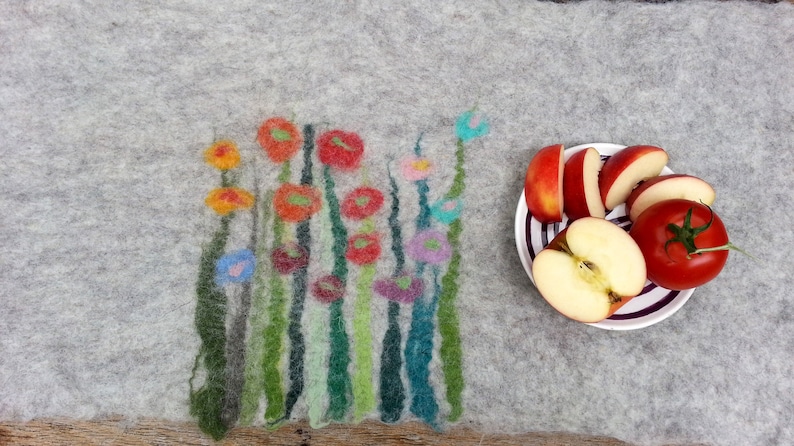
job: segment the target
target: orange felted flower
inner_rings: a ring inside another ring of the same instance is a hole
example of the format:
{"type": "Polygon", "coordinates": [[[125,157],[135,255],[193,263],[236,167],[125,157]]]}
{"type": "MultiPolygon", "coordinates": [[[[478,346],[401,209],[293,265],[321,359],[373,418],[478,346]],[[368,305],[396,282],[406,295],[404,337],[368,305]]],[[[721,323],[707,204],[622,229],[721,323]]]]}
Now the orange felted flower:
{"type": "Polygon", "coordinates": [[[234,141],[224,140],[215,143],[205,150],[204,154],[205,160],[207,163],[221,170],[228,170],[237,166],[240,161],[240,153],[234,141]]]}
{"type": "Polygon", "coordinates": [[[287,183],[283,183],[274,194],[274,206],[278,215],[285,221],[296,223],[307,219],[320,210],[322,204],[320,191],[314,187],[303,185],[298,185],[287,183]]]}
{"type": "Polygon", "coordinates": [[[212,190],[208,195],[205,201],[206,205],[211,208],[220,215],[224,216],[234,211],[242,209],[247,209],[253,206],[255,199],[254,195],[243,189],[232,187],[225,187],[212,190]]]}
{"type": "Polygon", "coordinates": [[[298,128],[292,122],[280,117],[273,117],[265,121],[258,130],[257,141],[272,161],[276,163],[282,163],[293,157],[300,148],[303,143],[303,138],[298,128]]]}

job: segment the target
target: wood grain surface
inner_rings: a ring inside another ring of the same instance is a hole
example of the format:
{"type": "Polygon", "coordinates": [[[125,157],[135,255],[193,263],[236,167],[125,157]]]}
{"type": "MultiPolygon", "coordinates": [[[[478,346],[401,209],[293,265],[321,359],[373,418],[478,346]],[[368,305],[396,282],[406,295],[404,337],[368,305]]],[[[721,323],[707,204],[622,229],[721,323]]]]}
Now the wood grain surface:
{"type": "Polygon", "coordinates": [[[200,432],[196,425],[191,423],[178,423],[152,419],[145,419],[134,421],[122,418],[112,418],[98,421],[53,420],[38,420],[26,422],[0,422],[0,445],[126,445],[253,445],[339,446],[444,445],[466,446],[471,445],[544,445],[620,446],[630,444],[612,438],[575,435],[563,433],[530,433],[518,435],[483,433],[460,427],[452,429],[442,434],[433,431],[421,423],[406,423],[398,425],[386,425],[372,420],[356,425],[332,425],[319,429],[313,429],[304,423],[288,424],[273,432],[261,428],[251,427],[233,429],[225,440],[216,443],[200,432]]]}

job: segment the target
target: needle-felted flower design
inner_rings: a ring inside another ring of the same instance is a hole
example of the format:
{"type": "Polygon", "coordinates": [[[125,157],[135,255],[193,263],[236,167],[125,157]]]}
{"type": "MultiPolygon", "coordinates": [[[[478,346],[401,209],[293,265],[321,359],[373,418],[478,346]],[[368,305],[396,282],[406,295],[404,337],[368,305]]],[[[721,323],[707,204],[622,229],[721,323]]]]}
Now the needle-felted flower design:
{"type": "Polygon", "coordinates": [[[249,249],[242,249],[223,255],[216,264],[215,283],[219,286],[223,286],[232,283],[243,283],[249,281],[254,273],[256,262],[254,254],[249,249]]]}
{"type": "Polygon", "coordinates": [[[331,130],[320,135],[317,140],[318,152],[318,157],[322,163],[334,168],[344,171],[350,171],[358,169],[364,153],[364,143],[357,133],[347,132],[340,130],[331,130]]]}
{"type": "Polygon", "coordinates": [[[395,277],[374,281],[373,289],[377,294],[391,301],[406,304],[414,302],[424,291],[424,282],[413,275],[407,274],[402,274],[395,277]]]}
{"type": "Polygon", "coordinates": [[[489,128],[487,121],[483,115],[475,111],[469,111],[460,115],[456,122],[455,129],[457,137],[461,139],[464,143],[476,138],[488,134],[489,128]]]}
{"type": "Polygon", "coordinates": [[[445,224],[449,224],[458,219],[460,216],[463,209],[463,202],[459,199],[442,199],[435,203],[430,209],[432,217],[438,221],[445,224]]]}
{"type": "Polygon", "coordinates": [[[307,267],[309,263],[309,254],[305,249],[296,243],[290,242],[279,247],[272,252],[271,259],[273,266],[280,274],[285,275],[290,274],[299,269],[307,267]]]}
{"type": "Polygon", "coordinates": [[[381,252],[380,239],[377,234],[356,234],[349,239],[345,257],[351,262],[357,265],[365,265],[373,263],[380,257],[381,252]]]}
{"type": "Polygon", "coordinates": [[[234,142],[227,140],[219,141],[210,146],[204,153],[205,161],[210,165],[218,169],[223,171],[235,168],[240,162],[241,157],[238,148],[234,142]]]}
{"type": "Polygon", "coordinates": [[[300,127],[281,117],[265,119],[255,135],[260,149],[252,150],[267,163],[239,168],[247,158],[230,139],[215,142],[203,152],[204,161],[220,175],[220,183],[206,197],[205,204],[216,212],[217,225],[208,244],[203,245],[197,280],[195,323],[201,343],[190,379],[190,413],[203,431],[220,441],[234,426],[261,423],[273,430],[297,417],[305,418],[314,429],[334,422],[357,423],[379,411],[381,421],[392,424],[412,415],[435,429],[459,419],[463,411],[462,349],[456,305],[459,285],[466,142],[487,134],[489,125],[480,114],[470,110],[455,120],[455,164],[449,191],[431,193],[431,178],[438,166],[422,153],[422,133],[416,140],[413,151],[398,164],[388,160],[385,179],[378,175],[370,184],[370,171],[363,169],[364,143],[357,133],[334,129],[316,136],[313,124],[300,127]],[[394,174],[398,169],[415,190],[406,197],[418,197],[417,213],[400,219],[402,195],[394,174]],[[388,232],[379,231],[377,214],[382,211],[388,199],[388,232]],[[415,223],[414,237],[404,242],[404,222],[412,218],[415,223]],[[384,263],[383,238],[389,237],[392,257],[384,263]],[[351,186],[350,174],[360,175],[360,184],[351,186]],[[388,179],[389,193],[375,189],[388,179]],[[303,155],[299,163],[292,162],[300,151],[303,155]],[[374,294],[386,300],[372,303],[374,294]]]}
{"type": "Polygon", "coordinates": [[[252,208],[256,198],[249,192],[243,189],[235,187],[224,187],[211,190],[205,200],[205,204],[220,215],[224,216],[237,210],[252,208]]]}
{"type": "Polygon", "coordinates": [[[427,229],[417,233],[407,246],[407,252],[410,257],[417,261],[432,264],[440,264],[447,261],[451,256],[452,252],[446,236],[437,230],[427,229]]]}
{"type": "Polygon", "coordinates": [[[283,183],[276,191],[274,197],[274,204],[277,214],[285,221],[297,223],[309,218],[320,210],[322,205],[321,196],[321,192],[317,189],[313,187],[304,185],[297,185],[289,183],[283,183]]]}
{"type": "Polygon", "coordinates": [[[345,292],[345,287],[342,281],[334,275],[325,275],[314,282],[312,286],[312,293],[317,300],[323,303],[332,303],[343,297],[345,292]]]}
{"type": "Polygon", "coordinates": [[[420,156],[410,156],[405,158],[401,162],[401,170],[405,179],[409,181],[420,181],[429,177],[433,170],[433,163],[428,158],[420,156]]]}
{"type": "Polygon", "coordinates": [[[384,202],[384,194],[377,189],[369,187],[360,187],[355,189],[345,197],[341,205],[341,212],[344,217],[354,220],[362,220],[375,214],[382,206],[384,202]]]}
{"type": "Polygon", "coordinates": [[[260,127],[257,136],[257,141],[264,150],[271,161],[275,163],[282,163],[293,157],[301,147],[303,143],[303,138],[301,133],[295,124],[281,117],[268,118],[260,127]]]}

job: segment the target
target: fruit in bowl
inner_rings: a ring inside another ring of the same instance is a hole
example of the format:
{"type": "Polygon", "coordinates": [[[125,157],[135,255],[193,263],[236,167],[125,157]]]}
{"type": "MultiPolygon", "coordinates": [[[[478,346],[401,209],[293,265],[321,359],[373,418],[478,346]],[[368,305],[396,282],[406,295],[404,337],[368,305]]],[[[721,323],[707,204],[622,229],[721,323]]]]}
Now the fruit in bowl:
{"type": "Polygon", "coordinates": [[[637,145],[625,148],[609,158],[604,164],[599,174],[599,188],[604,206],[608,209],[613,209],[618,205],[625,202],[630,193],[640,182],[659,175],[668,161],[668,153],[660,147],[647,145],[637,145]]]}
{"type": "Polygon", "coordinates": [[[738,249],[728,241],[724,225],[711,209],[717,193],[710,184],[695,176],[674,173],[665,166],[670,156],[658,146],[642,145],[628,147],[611,144],[581,145],[566,151],[560,143],[541,149],[529,164],[524,186],[525,210],[517,212],[516,237],[522,262],[541,295],[550,305],[569,318],[605,328],[625,329],[628,325],[615,322],[644,317],[673,302],[679,302],[665,314],[670,315],[685,302],[696,287],[714,279],[722,269],[730,249],[738,249]],[[636,297],[640,298],[626,310],[617,311],[636,297]]]}
{"type": "Polygon", "coordinates": [[[619,308],[641,292],[646,280],[645,260],[636,242],[621,228],[605,219],[593,217],[584,217],[575,221],[556,236],[535,258],[532,265],[532,274],[540,294],[558,311],[569,318],[582,322],[598,322],[612,315],[619,308]]]}
{"type": "Polygon", "coordinates": [[[531,160],[525,175],[525,197],[527,208],[537,220],[545,223],[561,221],[563,212],[563,191],[564,145],[556,144],[541,149],[531,160]]]}

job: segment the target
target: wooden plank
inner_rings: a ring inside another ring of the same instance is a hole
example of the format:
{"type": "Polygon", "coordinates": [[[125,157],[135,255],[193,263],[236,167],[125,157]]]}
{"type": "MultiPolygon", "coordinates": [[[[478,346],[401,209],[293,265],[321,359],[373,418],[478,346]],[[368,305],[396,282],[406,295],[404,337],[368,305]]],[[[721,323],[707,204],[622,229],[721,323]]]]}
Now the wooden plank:
{"type": "Polygon", "coordinates": [[[305,423],[288,424],[273,432],[254,427],[234,428],[224,441],[216,443],[203,434],[194,424],[151,419],[132,420],[121,418],[112,418],[104,420],[86,421],[60,419],[38,420],[26,422],[0,422],[0,445],[24,445],[37,446],[70,444],[91,446],[96,445],[132,446],[147,445],[252,445],[340,446],[445,445],[468,446],[491,445],[497,446],[512,445],[548,446],[556,445],[607,446],[624,446],[630,444],[611,438],[576,435],[563,433],[531,433],[516,435],[493,433],[486,434],[470,429],[457,427],[443,433],[436,432],[419,423],[407,423],[396,425],[387,425],[374,421],[367,421],[357,425],[330,425],[321,429],[312,429],[305,423]]]}

